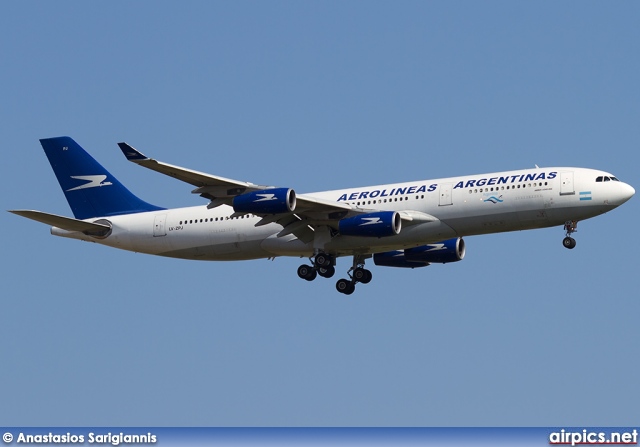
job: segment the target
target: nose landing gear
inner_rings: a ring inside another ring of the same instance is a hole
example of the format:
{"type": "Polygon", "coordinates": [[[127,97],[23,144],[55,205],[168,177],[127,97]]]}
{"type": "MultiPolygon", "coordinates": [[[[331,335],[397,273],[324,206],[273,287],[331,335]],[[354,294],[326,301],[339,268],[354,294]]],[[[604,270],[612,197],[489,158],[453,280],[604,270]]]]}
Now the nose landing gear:
{"type": "Polygon", "coordinates": [[[564,227],[566,232],[566,236],[563,240],[563,246],[568,249],[573,249],[576,245],[576,241],[571,236],[572,233],[577,232],[577,228],[578,222],[576,221],[566,221],[564,227]]]}

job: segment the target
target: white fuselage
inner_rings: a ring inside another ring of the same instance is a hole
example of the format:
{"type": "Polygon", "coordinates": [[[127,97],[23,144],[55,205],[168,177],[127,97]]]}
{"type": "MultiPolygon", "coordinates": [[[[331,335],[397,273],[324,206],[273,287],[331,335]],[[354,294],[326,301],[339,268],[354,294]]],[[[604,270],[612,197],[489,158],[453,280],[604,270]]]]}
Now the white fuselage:
{"type": "MultiPolygon", "coordinates": [[[[178,258],[202,260],[241,260],[282,256],[310,256],[319,249],[337,256],[374,253],[414,247],[455,237],[548,227],[561,225],[570,220],[579,221],[608,212],[628,200],[635,192],[631,186],[616,180],[608,173],[590,169],[565,167],[561,168],[542,168],[384,185],[313,193],[304,195],[349,205],[354,209],[409,212],[435,217],[429,221],[404,223],[400,234],[381,238],[345,236],[332,232],[331,237],[317,235],[312,241],[303,242],[292,234],[277,236],[284,228],[277,223],[255,226],[262,218],[249,214],[233,218],[234,211],[230,206],[222,205],[211,209],[201,206],[105,217],[112,224],[112,232],[105,238],[101,239],[52,227],[52,234],[84,240],[132,251],[178,258]]],[[[101,218],[87,220],[94,223],[101,218]]]]}

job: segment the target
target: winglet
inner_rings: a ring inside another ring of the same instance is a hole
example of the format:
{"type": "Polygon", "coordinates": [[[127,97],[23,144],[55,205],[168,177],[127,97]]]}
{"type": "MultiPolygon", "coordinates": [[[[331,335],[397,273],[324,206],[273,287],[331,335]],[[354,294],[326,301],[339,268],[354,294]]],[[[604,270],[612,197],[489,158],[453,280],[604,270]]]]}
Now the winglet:
{"type": "Polygon", "coordinates": [[[117,144],[127,159],[130,161],[146,160],[149,158],[125,142],[122,142],[117,144]]]}

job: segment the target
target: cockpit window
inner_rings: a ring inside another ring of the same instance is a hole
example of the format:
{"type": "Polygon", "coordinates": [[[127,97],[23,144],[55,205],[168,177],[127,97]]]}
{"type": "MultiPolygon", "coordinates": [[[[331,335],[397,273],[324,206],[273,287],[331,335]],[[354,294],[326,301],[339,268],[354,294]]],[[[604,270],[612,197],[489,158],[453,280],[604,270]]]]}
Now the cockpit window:
{"type": "Polygon", "coordinates": [[[600,176],[596,178],[596,182],[603,182],[615,181],[619,182],[619,181],[616,177],[610,176],[612,177],[606,176],[600,176]]]}

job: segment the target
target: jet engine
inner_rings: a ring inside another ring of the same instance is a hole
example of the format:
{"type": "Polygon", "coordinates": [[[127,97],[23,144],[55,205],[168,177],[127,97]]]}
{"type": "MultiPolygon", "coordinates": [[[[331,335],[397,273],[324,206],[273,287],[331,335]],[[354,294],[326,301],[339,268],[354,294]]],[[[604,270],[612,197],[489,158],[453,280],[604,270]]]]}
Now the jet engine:
{"type": "Polygon", "coordinates": [[[463,238],[453,238],[437,243],[429,244],[418,247],[374,254],[373,259],[375,264],[381,266],[412,268],[427,266],[432,263],[447,263],[460,261],[464,258],[466,249],[463,238]]]}
{"type": "Polygon", "coordinates": [[[383,211],[359,215],[352,217],[343,219],[339,221],[339,231],[342,235],[368,237],[383,237],[396,235],[400,233],[402,224],[400,214],[394,211],[383,211]]]}
{"type": "Polygon", "coordinates": [[[235,212],[242,212],[256,214],[277,214],[290,212],[294,211],[296,204],[296,195],[294,189],[284,188],[273,188],[270,189],[255,191],[236,196],[233,200],[233,208],[235,212]]]}

